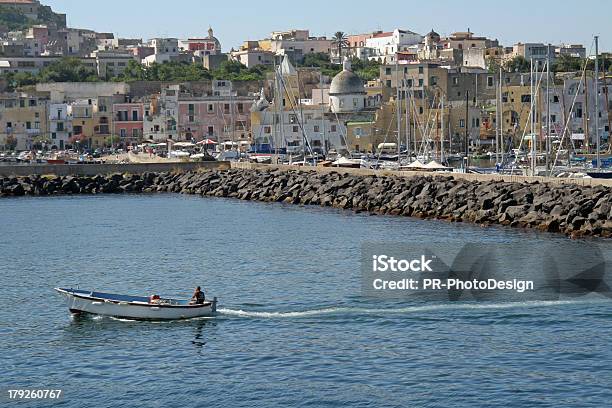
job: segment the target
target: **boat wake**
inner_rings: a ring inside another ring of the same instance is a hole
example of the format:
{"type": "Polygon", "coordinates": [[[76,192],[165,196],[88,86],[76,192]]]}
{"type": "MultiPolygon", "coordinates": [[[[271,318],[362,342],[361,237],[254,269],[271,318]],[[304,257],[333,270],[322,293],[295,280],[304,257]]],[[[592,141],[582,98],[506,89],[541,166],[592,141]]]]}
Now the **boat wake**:
{"type": "Polygon", "coordinates": [[[393,309],[371,308],[343,307],[334,307],[301,311],[278,312],[250,311],[227,309],[222,308],[218,310],[219,315],[244,318],[275,319],[290,318],[303,318],[317,316],[369,315],[399,315],[424,312],[463,310],[485,310],[544,307],[551,307],[584,303],[589,303],[582,301],[532,301],[528,302],[489,303],[469,304],[460,304],[456,303],[416,306],[410,306],[402,308],[393,309]]]}

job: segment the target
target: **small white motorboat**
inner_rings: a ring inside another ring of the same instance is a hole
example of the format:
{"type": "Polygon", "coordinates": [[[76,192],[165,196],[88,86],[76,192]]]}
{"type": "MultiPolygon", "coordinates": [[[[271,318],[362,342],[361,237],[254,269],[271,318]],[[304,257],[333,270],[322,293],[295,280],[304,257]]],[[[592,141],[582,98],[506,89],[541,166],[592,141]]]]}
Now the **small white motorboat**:
{"type": "Polygon", "coordinates": [[[65,297],[67,305],[72,314],[91,314],[137,320],[176,320],[215,316],[218,302],[216,297],[211,301],[207,300],[200,304],[194,304],[189,300],[183,300],[164,298],[155,295],[150,297],[121,295],[75,289],[55,288],[55,290],[65,297]]]}

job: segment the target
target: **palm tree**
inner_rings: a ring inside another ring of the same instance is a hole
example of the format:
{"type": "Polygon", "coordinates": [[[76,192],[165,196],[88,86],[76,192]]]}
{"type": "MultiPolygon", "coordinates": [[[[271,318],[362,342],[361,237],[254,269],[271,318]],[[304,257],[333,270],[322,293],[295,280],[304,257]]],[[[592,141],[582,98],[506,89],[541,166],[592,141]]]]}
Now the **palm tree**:
{"type": "Polygon", "coordinates": [[[344,32],[338,31],[340,32],[336,32],[332,38],[332,43],[337,47],[338,51],[338,56],[341,60],[342,56],[342,48],[346,48],[350,45],[349,44],[347,37],[344,32]]]}

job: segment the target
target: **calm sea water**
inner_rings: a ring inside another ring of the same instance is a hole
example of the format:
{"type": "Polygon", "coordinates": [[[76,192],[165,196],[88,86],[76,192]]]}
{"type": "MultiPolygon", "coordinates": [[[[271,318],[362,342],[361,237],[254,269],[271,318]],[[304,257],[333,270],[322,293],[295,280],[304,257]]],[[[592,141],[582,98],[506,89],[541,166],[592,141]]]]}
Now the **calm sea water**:
{"type": "Polygon", "coordinates": [[[475,242],[488,243],[566,240],[555,235],[401,218],[368,216],[330,210],[170,195],[0,199],[0,262],[3,290],[0,299],[0,348],[2,360],[0,387],[64,388],[65,398],[54,404],[47,402],[31,406],[162,407],[178,406],[271,407],[304,406],[465,406],[610,406],[612,399],[612,303],[606,301],[512,304],[416,303],[367,299],[360,295],[360,247],[363,242],[475,242]],[[162,323],[120,321],[107,318],[72,318],[52,287],[78,285],[83,288],[132,293],[189,296],[196,285],[203,285],[209,294],[219,296],[223,313],[215,319],[162,323]]]}

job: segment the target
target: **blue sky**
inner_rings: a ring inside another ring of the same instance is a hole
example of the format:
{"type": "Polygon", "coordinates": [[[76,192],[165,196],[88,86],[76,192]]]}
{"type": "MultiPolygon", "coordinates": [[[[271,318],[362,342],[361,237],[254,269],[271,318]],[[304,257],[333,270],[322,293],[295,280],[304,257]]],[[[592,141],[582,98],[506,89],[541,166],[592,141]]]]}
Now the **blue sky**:
{"type": "Polygon", "coordinates": [[[442,35],[470,28],[472,32],[499,39],[505,46],[518,42],[582,43],[590,50],[593,35],[599,34],[601,50],[612,51],[612,3],[608,0],[585,0],[571,4],[563,0],[511,0],[500,5],[495,0],[379,1],[326,1],[322,0],[286,1],[267,0],[253,1],[234,0],[228,1],[175,0],[170,2],[158,0],[41,0],[57,11],[67,13],[69,26],[112,32],[124,37],[149,38],[158,36],[183,37],[205,35],[210,24],[225,50],[239,46],[243,40],[264,38],[272,31],[293,28],[309,28],[314,35],[332,35],[337,31],[352,33],[370,32],[378,29],[387,30],[399,27],[425,34],[433,28],[442,35]]]}

